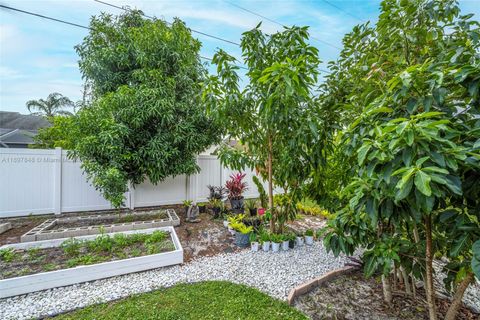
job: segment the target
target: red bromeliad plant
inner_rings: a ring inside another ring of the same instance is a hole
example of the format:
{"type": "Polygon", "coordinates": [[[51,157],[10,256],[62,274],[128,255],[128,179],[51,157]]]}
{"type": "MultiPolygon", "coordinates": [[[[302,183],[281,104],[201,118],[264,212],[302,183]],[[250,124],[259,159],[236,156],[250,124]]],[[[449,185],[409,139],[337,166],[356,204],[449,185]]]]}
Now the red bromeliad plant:
{"type": "Polygon", "coordinates": [[[239,172],[230,176],[230,180],[227,181],[225,186],[228,190],[229,191],[228,198],[231,199],[239,199],[243,198],[243,192],[247,190],[247,183],[243,181],[242,181],[246,175],[247,174],[239,172]]]}

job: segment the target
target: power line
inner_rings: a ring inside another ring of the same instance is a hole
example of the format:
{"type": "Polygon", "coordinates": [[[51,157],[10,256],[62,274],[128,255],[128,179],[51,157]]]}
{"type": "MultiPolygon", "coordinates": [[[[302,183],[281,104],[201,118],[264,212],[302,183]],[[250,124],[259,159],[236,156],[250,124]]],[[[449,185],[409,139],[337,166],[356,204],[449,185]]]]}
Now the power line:
{"type": "Polygon", "coordinates": [[[326,0],[322,0],[322,1],[335,8],[356,19],[361,22],[363,22],[363,20],[352,14],[340,7],[335,4],[330,2],[331,1],[326,0]]]}
{"type": "MultiPolygon", "coordinates": [[[[204,33],[200,31],[192,29],[189,29],[193,32],[195,32],[201,34],[223,41],[240,46],[240,44],[220,37],[204,33]]],[[[127,6],[118,6],[105,1],[99,0],[93,0],[99,3],[119,9],[125,11],[131,11],[131,9],[127,6]]],[[[145,17],[151,19],[156,19],[156,17],[145,14],[142,10],[141,14],[145,17]]],[[[249,69],[240,65],[236,64],[239,68],[247,70],[249,69]]],[[[332,72],[322,69],[318,70],[326,73],[330,73],[332,72]]],[[[267,17],[260,16],[275,23],[279,23],[272,20],[271,20],[267,17]]],[[[212,59],[210,58],[202,57],[207,60],[212,61],[212,59]]],[[[172,24],[166,21],[165,20],[166,23],[171,25],[172,24]]],[[[250,12],[254,14],[256,13],[250,12]]],[[[235,4],[232,5],[236,6],[235,4]]],[[[321,41],[322,43],[322,40],[318,40],[321,41]]],[[[336,47],[339,49],[341,48],[336,47]]],[[[249,9],[244,9],[247,10],[249,9]]]]}
{"type": "Polygon", "coordinates": [[[73,26],[79,27],[85,29],[91,30],[91,28],[89,27],[70,22],[63,20],[51,17],[45,16],[40,14],[27,11],[11,7],[0,4],[0,7],[6,9],[34,16],[54,21],[73,26]]]}
{"type": "MultiPolygon", "coordinates": [[[[208,37],[234,45],[240,46],[240,44],[236,42],[226,39],[200,31],[193,29],[190,28],[191,31],[198,34],[208,37]]],[[[102,4],[112,7],[122,10],[129,11],[131,11],[131,9],[120,6],[115,5],[104,1],[98,0],[93,0],[95,1],[102,4]]],[[[147,14],[142,15],[150,19],[156,19],[155,17],[146,15],[147,14]]],[[[171,23],[166,21],[165,22],[170,25],[171,25],[171,23]]]]}
{"type": "MultiPolygon", "coordinates": [[[[0,4],[0,8],[2,8],[14,11],[33,16],[45,19],[52,21],[57,22],[84,29],[91,30],[95,30],[90,27],[71,22],[65,20],[59,19],[29,11],[19,9],[0,4]]],[[[213,59],[208,57],[202,56],[200,56],[200,58],[205,60],[212,61],[213,59]]],[[[243,69],[248,70],[247,68],[242,66],[238,66],[238,67],[243,69]]]]}
{"type": "MultiPolygon", "coordinates": [[[[247,12],[254,15],[266,20],[267,20],[282,27],[287,27],[287,26],[280,22],[276,20],[269,18],[251,10],[238,5],[234,3],[229,1],[224,1],[235,7],[239,9],[247,12]]],[[[335,45],[316,37],[312,36],[311,35],[311,39],[313,39],[324,44],[339,50],[341,50],[341,48],[335,45]]]]}
{"type": "MultiPolygon", "coordinates": [[[[47,16],[33,12],[20,9],[11,7],[1,4],[0,3],[0,8],[4,8],[5,9],[14,11],[33,16],[52,21],[80,28],[88,30],[94,30],[90,27],[86,26],[60,19],[47,16]]],[[[208,57],[202,56],[200,56],[200,58],[211,62],[213,59],[208,57]]],[[[249,70],[246,67],[236,64],[239,68],[246,70],[249,70]]],[[[155,19],[154,17],[150,17],[144,14],[145,17],[149,17],[151,19],[155,19]]],[[[319,69],[321,71],[329,73],[331,73],[328,71],[319,69]]],[[[128,9],[122,8],[120,9],[124,10],[128,9]]]]}

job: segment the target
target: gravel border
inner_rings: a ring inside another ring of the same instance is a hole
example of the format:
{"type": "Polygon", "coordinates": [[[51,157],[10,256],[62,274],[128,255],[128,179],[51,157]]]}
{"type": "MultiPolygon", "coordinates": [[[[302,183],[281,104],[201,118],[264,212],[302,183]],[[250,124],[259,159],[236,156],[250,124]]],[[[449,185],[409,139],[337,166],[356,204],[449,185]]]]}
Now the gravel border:
{"type": "Polygon", "coordinates": [[[343,256],[335,258],[332,254],[328,254],[320,242],[315,242],[313,246],[305,246],[284,252],[258,252],[254,253],[249,250],[233,253],[201,258],[185,265],[161,268],[139,273],[135,273],[86,283],[32,293],[0,300],[0,319],[28,319],[54,315],[101,302],[105,302],[122,298],[130,295],[149,291],[163,287],[167,287],[180,283],[210,280],[224,280],[248,285],[256,288],[278,299],[286,300],[289,291],[299,284],[337,268],[343,267],[347,259],[343,256]]]}

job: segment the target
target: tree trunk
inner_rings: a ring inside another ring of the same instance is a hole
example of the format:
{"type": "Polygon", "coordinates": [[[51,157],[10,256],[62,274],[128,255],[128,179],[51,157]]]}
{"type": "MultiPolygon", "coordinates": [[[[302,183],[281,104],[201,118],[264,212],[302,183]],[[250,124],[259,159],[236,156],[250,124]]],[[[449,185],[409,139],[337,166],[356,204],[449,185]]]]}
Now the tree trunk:
{"type": "Polygon", "coordinates": [[[390,280],[388,276],[382,275],[381,280],[382,278],[382,285],[383,289],[384,301],[389,304],[393,303],[392,302],[392,292],[391,287],[390,280]]]}
{"type": "Polygon", "coordinates": [[[270,228],[270,230],[273,234],[275,231],[275,217],[273,199],[273,182],[272,165],[273,157],[272,138],[270,134],[268,137],[268,161],[267,165],[268,169],[268,187],[269,205],[269,209],[271,213],[270,228]]]}
{"type": "Polygon", "coordinates": [[[465,291],[473,280],[474,280],[474,276],[471,272],[467,274],[467,275],[458,285],[456,289],[456,291],[451,304],[449,308],[445,317],[445,320],[455,320],[459,308],[462,302],[462,299],[465,291]]]}
{"type": "Polygon", "coordinates": [[[436,308],[435,299],[435,291],[433,283],[433,268],[432,264],[433,260],[432,236],[431,223],[431,217],[429,214],[425,219],[426,244],[426,283],[425,287],[426,291],[428,308],[429,312],[429,316],[430,320],[437,320],[436,308]]]}
{"type": "Polygon", "coordinates": [[[413,297],[415,300],[416,296],[416,285],[415,278],[412,273],[411,277],[412,283],[412,289],[413,297]]]}
{"type": "Polygon", "coordinates": [[[405,269],[401,266],[400,269],[403,278],[403,282],[405,287],[405,292],[408,294],[412,294],[412,291],[409,280],[409,277],[405,269]]]}

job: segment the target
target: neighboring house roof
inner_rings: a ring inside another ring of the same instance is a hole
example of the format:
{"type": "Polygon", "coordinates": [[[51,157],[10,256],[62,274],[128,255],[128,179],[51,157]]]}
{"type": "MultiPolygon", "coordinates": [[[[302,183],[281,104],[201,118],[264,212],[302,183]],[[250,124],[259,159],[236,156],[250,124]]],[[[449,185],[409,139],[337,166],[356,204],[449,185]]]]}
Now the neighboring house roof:
{"type": "Polygon", "coordinates": [[[34,143],[34,136],[36,135],[36,131],[34,130],[10,129],[0,128],[0,141],[1,147],[7,147],[10,145],[28,145],[34,143]]]}
{"type": "Polygon", "coordinates": [[[52,126],[44,117],[35,115],[23,115],[17,112],[0,111],[0,147],[24,147],[34,143],[34,136],[36,135],[39,128],[52,126]]]}
{"type": "Polygon", "coordinates": [[[52,126],[44,117],[35,115],[24,115],[17,112],[0,111],[0,128],[12,129],[35,130],[35,131],[40,128],[52,126]]]}

